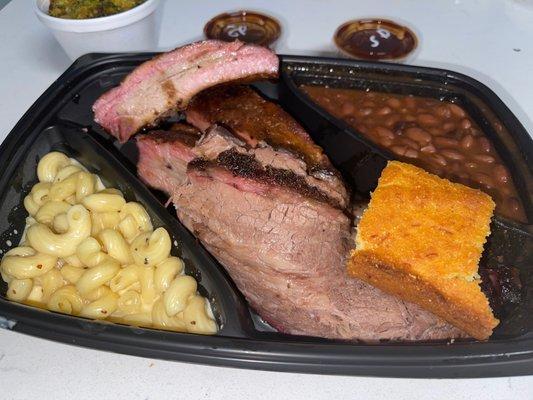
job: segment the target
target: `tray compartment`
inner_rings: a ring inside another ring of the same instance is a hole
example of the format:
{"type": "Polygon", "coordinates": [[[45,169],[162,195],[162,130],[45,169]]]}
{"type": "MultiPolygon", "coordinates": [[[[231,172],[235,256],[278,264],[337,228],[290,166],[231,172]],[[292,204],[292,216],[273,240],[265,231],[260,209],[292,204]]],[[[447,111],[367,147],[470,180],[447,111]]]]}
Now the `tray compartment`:
{"type": "MultiPolygon", "coordinates": [[[[355,129],[342,120],[334,117],[315,103],[298,88],[303,84],[348,89],[354,89],[434,98],[458,104],[467,112],[493,143],[498,153],[509,168],[522,201],[530,224],[533,222],[533,140],[510,111],[492,91],[474,79],[454,72],[427,68],[391,64],[321,58],[287,56],[282,58],[281,74],[282,78],[279,86],[280,100],[284,107],[297,117],[322,147],[356,190],[364,196],[375,187],[379,175],[387,160],[396,158],[389,150],[376,145],[355,129]]],[[[531,228],[518,223],[523,228],[531,232],[531,228]]]]}
{"type": "MultiPolygon", "coordinates": [[[[375,144],[347,123],[333,116],[319,106],[298,87],[302,84],[375,91],[398,94],[431,97],[456,103],[462,106],[490,138],[512,173],[530,220],[532,216],[531,190],[532,170],[528,160],[533,159],[533,141],[517,120],[492,92],[478,82],[459,74],[431,69],[356,61],[287,56],[283,58],[281,80],[279,87],[279,102],[305,126],[317,143],[323,147],[334,163],[359,196],[366,198],[375,187],[381,172],[388,160],[396,158],[391,152],[375,144]]],[[[523,285],[521,302],[517,304],[506,304],[497,313],[501,321],[491,340],[519,336],[533,329],[531,318],[526,318],[533,313],[533,297],[529,288],[533,285],[533,227],[496,216],[491,227],[492,234],[487,243],[481,265],[495,269],[511,266],[520,270],[520,279],[523,285]]]]}
{"type": "MultiPolygon", "coordinates": [[[[8,188],[0,196],[0,226],[9,227],[0,234],[0,247],[2,254],[19,243],[23,230],[27,213],[22,204],[25,196],[36,182],[36,166],[40,158],[50,151],[60,151],[82,163],[88,170],[99,175],[107,187],[115,187],[122,191],[128,201],[137,201],[144,205],[151,217],[155,227],[163,226],[168,230],[172,240],[178,243],[177,249],[173,247],[172,252],[184,260],[186,273],[195,277],[199,284],[199,292],[210,301],[217,323],[220,328],[219,334],[227,336],[247,336],[252,324],[248,310],[243,298],[213,258],[202,248],[194,237],[180,224],[169,213],[145,186],[113,156],[87,133],[75,128],[55,125],[46,129],[32,142],[25,143],[9,162],[0,181],[0,187],[8,188]]],[[[113,325],[108,322],[103,323],[77,317],[67,316],[66,320],[77,320],[79,326],[99,331],[113,325]]],[[[29,308],[20,304],[11,302],[5,298],[7,286],[2,280],[0,304],[9,302],[11,306],[29,308]]],[[[41,314],[40,318],[44,320],[52,313],[44,310],[36,310],[41,314]]],[[[142,328],[133,328],[139,332],[151,330],[142,328]]],[[[170,340],[176,333],[166,332],[170,340]]]]}

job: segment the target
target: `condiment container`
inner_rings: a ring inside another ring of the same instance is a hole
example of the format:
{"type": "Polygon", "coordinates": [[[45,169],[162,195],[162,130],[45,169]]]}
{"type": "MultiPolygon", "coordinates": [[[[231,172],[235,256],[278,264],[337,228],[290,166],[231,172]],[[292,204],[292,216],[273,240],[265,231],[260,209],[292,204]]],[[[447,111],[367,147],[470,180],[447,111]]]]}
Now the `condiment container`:
{"type": "Polygon", "coordinates": [[[278,21],[270,16],[251,11],[242,10],[240,11],[220,14],[211,19],[204,27],[204,33],[207,39],[217,39],[227,41],[233,41],[237,39],[243,42],[257,44],[263,46],[272,48],[279,37],[281,33],[281,27],[278,21]]]}
{"type": "Polygon", "coordinates": [[[40,21],[49,28],[68,56],[73,60],[84,54],[92,52],[121,52],[151,50],[155,50],[158,42],[158,31],[154,12],[160,3],[160,0],[149,0],[127,11],[108,16],[88,19],[70,19],[53,17],[48,14],[50,0],[36,0],[34,10],[40,21]]]}
{"type": "Polygon", "coordinates": [[[379,18],[366,18],[355,20],[347,21],[337,28],[333,38],[336,45],[342,55],[354,58],[378,61],[391,61],[398,62],[413,58],[414,54],[418,47],[418,39],[413,30],[403,25],[390,20],[379,18]]]}

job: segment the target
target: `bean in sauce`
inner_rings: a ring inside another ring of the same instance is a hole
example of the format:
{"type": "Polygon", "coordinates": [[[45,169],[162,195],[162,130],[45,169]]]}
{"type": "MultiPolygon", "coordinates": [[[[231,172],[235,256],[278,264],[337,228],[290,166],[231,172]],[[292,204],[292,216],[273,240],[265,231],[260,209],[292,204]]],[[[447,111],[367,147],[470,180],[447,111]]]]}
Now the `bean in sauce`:
{"type": "Polygon", "coordinates": [[[496,212],[505,217],[522,222],[527,222],[524,210],[509,172],[490,141],[481,131],[477,125],[458,104],[429,98],[347,89],[340,89],[316,86],[302,85],[302,90],[321,106],[333,115],[346,121],[366,137],[389,150],[401,160],[415,164],[442,177],[480,189],[491,195],[496,204],[496,212]]]}

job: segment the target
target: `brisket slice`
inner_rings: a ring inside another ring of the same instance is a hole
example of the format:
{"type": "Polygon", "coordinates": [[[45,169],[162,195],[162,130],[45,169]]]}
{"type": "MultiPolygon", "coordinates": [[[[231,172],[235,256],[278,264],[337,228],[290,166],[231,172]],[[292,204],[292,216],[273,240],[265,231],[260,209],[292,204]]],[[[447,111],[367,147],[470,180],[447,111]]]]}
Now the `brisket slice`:
{"type": "Polygon", "coordinates": [[[96,122],[122,142],[126,141],[142,127],[153,124],[157,119],[168,115],[171,111],[185,108],[193,96],[205,89],[216,85],[233,81],[252,81],[259,78],[273,78],[277,77],[279,60],[275,54],[266,48],[236,41],[231,43],[213,40],[208,40],[187,45],[156,57],[142,64],[129,74],[119,86],[110,90],[102,95],[93,106],[96,122]]]}
{"type": "Polygon", "coordinates": [[[188,163],[197,157],[194,147],[196,142],[200,137],[200,132],[194,128],[184,124],[174,124],[172,131],[151,131],[149,135],[140,135],[137,144],[139,152],[138,174],[148,183],[152,186],[169,194],[176,187],[185,183],[187,166],[188,163]]]}
{"type": "MultiPolygon", "coordinates": [[[[244,148],[236,138],[231,146],[227,140],[217,139],[223,144],[218,151],[208,152],[201,144],[215,139],[219,129],[210,131],[210,139],[202,138],[197,145],[184,152],[187,143],[170,132],[165,140],[161,131],[155,137],[144,135],[138,139],[140,155],[138,170],[140,176],[149,185],[167,192],[176,206],[178,217],[202,242],[207,249],[222,263],[250,304],[264,319],[281,332],[330,338],[372,341],[381,339],[398,340],[418,340],[441,339],[462,336],[460,331],[415,305],[406,303],[367,284],[347,276],[344,263],[350,247],[350,221],[340,208],[336,207],[315,188],[288,184],[273,171],[262,164],[254,155],[255,149],[244,148]],[[164,167],[156,171],[151,170],[156,165],[170,165],[171,169],[164,167]]],[[[280,174],[290,176],[290,168],[280,174]]],[[[228,132],[223,131],[219,136],[227,136],[228,132]]],[[[292,178],[299,180],[294,172],[292,178]]]]}
{"type": "Polygon", "coordinates": [[[227,127],[249,145],[254,148],[266,143],[277,151],[283,149],[296,155],[304,161],[306,166],[306,174],[322,181],[324,186],[329,186],[328,192],[344,206],[348,204],[348,195],[344,184],[338,173],[332,166],[328,158],[320,147],[315,144],[303,127],[278,105],[261,97],[257,92],[248,86],[240,85],[211,88],[194,97],[189,106],[185,111],[188,122],[204,131],[214,124],[222,124],[227,127]]]}
{"type": "Polygon", "coordinates": [[[140,165],[147,170],[140,175],[155,175],[149,180],[153,182],[162,179],[161,185],[163,191],[170,192],[169,187],[182,183],[187,163],[195,158],[216,159],[218,155],[226,150],[233,150],[224,156],[233,155],[233,168],[246,172],[244,167],[251,167],[250,161],[257,163],[256,174],[262,174],[268,172],[264,177],[272,182],[276,181],[292,187],[296,190],[306,190],[315,194],[315,198],[320,198],[336,207],[345,209],[346,205],[346,199],[333,190],[327,182],[307,174],[305,163],[298,157],[292,153],[282,149],[275,151],[272,147],[261,143],[258,148],[253,149],[224,128],[216,125],[199,138],[200,133],[194,128],[184,124],[175,124],[172,129],[180,132],[153,131],[148,135],[139,135],[138,148],[148,147],[145,151],[141,151],[141,156],[147,158],[140,165]],[[169,169],[174,179],[161,178],[158,172],[162,168],[169,169]],[[159,146],[146,145],[153,140],[157,141],[159,146]],[[169,159],[168,163],[161,164],[160,159],[169,159]],[[156,156],[151,152],[162,153],[156,156]],[[243,155],[251,155],[251,158],[243,155]]]}

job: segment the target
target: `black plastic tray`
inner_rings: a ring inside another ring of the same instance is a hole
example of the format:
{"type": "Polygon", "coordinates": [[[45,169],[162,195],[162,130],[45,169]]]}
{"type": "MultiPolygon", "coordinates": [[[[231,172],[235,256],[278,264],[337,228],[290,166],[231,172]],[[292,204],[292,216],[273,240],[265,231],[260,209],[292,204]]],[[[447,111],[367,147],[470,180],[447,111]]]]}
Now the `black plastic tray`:
{"type": "MultiPolygon", "coordinates": [[[[17,243],[24,224],[23,196],[35,181],[35,168],[39,157],[53,149],[61,150],[77,158],[91,170],[100,174],[108,184],[121,188],[129,199],[136,199],[144,203],[156,224],[166,226],[180,244],[180,254],[186,261],[187,271],[199,279],[203,293],[211,301],[216,317],[222,328],[216,337],[161,331],[88,320],[41,310],[8,301],[5,297],[5,284],[0,292],[0,324],[4,318],[14,323],[13,330],[68,343],[128,354],[210,364],[260,369],[317,373],[417,377],[471,377],[533,374],[533,320],[531,307],[533,298],[530,227],[500,221],[486,257],[494,263],[499,255],[520,268],[525,286],[523,304],[512,311],[492,339],[483,343],[472,341],[449,343],[440,342],[363,344],[285,335],[274,332],[249,310],[244,300],[222,268],[177,220],[172,209],[165,209],[156,194],[145,188],[135,176],[136,150],[131,142],[119,146],[92,121],[91,105],[100,94],[114,86],[134,67],[155,54],[88,55],[79,59],[43,94],[18,123],[0,147],[0,228],[0,250],[8,249],[6,242],[17,243]]],[[[364,179],[372,186],[371,172],[380,167],[359,164],[361,174],[349,175],[356,166],[345,163],[355,139],[368,146],[367,157],[389,158],[338,121],[328,120],[329,128],[336,126],[335,136],[340,142],[329,142],[313,117],[330,118],[318,109],[307,110],[303,115],[297,110],[306,100],[296,91],[294,70],[302,72],[313,65],[323,72],[342,66],[343,71],[351,69],[361,74],[361,82],[380,78],[383,84],[375,88],[386,88],[386,82],[398,84],[410,80],[418,82],[418,87],[445,87],[447,79],[456,78],[458,88],[466,92],[476,90],[488,94],[487,109],[506,127],[515,127],[512,139],[524,153],[514,152],[512,143],[502,142],[501,149],[512,149],[505,160],[518,175],[529,171],[532,149],[531,140],[519,123],[492,92],[476,81],[445,71],[384,64],[282,56],[282,80],[278,83],[257,85],[265,95],[278,99],[284,107],[293,111],[344,174],[362,191],[364,179]]],[[[531,200],[530,182],[524,181],[523,201],[531,200]]],[[[475,117],[482,107],[467,110],[475,117]]],[[[349,80],[339,72],[338,82],[349,80]]],[[[336,75],[329,73],[321,77],[331,79],[336,75]]]]}

